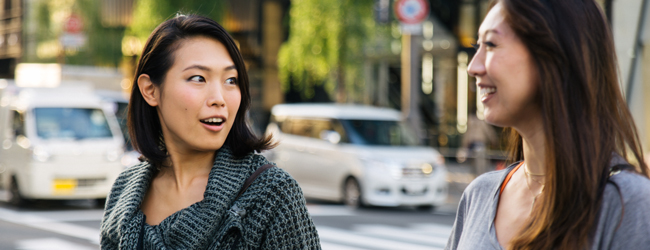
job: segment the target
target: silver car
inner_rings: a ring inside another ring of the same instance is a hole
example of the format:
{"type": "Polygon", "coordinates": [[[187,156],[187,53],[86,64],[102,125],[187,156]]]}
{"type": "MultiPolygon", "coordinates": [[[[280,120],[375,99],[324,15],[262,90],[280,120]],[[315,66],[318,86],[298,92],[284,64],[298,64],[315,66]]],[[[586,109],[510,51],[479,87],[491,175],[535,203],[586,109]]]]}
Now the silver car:
{"type": "Polygon", "coordinates": [[[267,134],[272,134],[279,143],[277,147],[267,153],[268,157],[293,176],[299,183],[306,197],[334,201],[342,201],[349,206],[356,207],[362,205],[387,206],[399,206],[406,205],[429,209],[445,204],[447,196],[446,168],[444,164],[444,158],[433,148],[420,145],[416,138],[401,121],[400,113],[392,109],[354,105],[328,104],[280,104],[272,108],[271,121],[267,129],[267,134]]]}

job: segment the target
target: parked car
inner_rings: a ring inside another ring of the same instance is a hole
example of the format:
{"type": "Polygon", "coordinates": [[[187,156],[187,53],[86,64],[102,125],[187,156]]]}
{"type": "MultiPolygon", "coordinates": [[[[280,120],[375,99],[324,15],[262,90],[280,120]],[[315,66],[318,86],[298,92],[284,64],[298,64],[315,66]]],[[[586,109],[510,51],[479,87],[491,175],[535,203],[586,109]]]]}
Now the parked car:
{"type": "Polygon", "coordinates": [[[115,179],[124,168],[119,161],[122,156],[124,141],[116,118],[93,92],[91,87],[85,85],[50,88],[20,88],[10,84],[3,89],[0,101],[0,131],[2,131],[2,146],[0,150],[0,187],[10,191],[10,202],[19,205],[30,199],[98,199],[98,205],[102,205],[115,179]]]}
{"type": "Polygon", "coordinates": [[[280,104],[272,108],[270,123],[267,128],[267,134],[273,134],[279,145],[265,154],[295,178],[300,185],[306,197],[341,202],[353,207],[362,205],[385,206],[399,206],[406,205],[429,209],[445,204],[448,191],[446,177],[447,173],[443,158],[435,149],[421,145],[416,137],[401,120],[400,112],[392,109],[354,105],[328,104],[280,104]]]}

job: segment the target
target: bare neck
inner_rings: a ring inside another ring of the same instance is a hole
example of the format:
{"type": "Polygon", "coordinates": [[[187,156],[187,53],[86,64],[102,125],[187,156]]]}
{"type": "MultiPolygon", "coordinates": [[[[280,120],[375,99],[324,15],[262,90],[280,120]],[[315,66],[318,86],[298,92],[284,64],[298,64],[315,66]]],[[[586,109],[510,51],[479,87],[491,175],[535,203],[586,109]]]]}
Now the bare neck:
{"type": "Polygon", "coordinates": [[[166,144],[169,155],[168,163],[172,167],[163,168],[158,176],[168,178],[172,178],[178,190],[186,189],[187,187],[191,186],[192,182],[197,178],[207,178],[212,168],[216,151],[203,152],[191,150],[183,149],[172,144],[166,144]]]}
{"type": "Polygon", "coordinates": [[[516,129],[522,137],[523,154],[528,170],[533,173],[545,173],[546,163],[545,154],[546,156],[546,144],[544,134],[543,125],[540,118],[538,119],[533,119],[524,126],[517,128],[516,129]]]}

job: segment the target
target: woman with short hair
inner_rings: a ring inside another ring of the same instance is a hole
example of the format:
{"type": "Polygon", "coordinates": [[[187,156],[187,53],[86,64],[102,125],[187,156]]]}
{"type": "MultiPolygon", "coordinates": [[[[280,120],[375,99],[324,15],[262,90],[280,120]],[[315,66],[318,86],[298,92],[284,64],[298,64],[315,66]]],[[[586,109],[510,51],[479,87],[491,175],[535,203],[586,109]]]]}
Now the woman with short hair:
{"type": "Polygon", "coordinates": [[[316,229],[307,211],[302,191],[294,179],[260,155],[254,152],[272,148],[271,138],[256,138],[246,122],[246,113],[250,104],[249,83],[243,59],[233,39],[219,24],[205,17],[181,15],[160,24],[149,37],[136,70],[129,107],[128,124],[134,148],[143,154],[144,161],[127,169],[117,178],[109,195],[101,225],[101,249],[321,249],[316,229]]]}
{"type": "Polygon", "coordinates": [[[650,180],[633,120],[619,89],[614,48],[610,30],[602,12],[593,0],[495,0],[479,30],[477,51],[468,68],[468,73],[476,79],[486,121],[494,125],[508,128],[511,132],[510,145],[510,160],[514,163],[504,170],[487,173],[478,177],[466,188],[460,201],[455,224],[446,249],[647,249],[650,245],[648,230],[650,224],[650,180]]]}

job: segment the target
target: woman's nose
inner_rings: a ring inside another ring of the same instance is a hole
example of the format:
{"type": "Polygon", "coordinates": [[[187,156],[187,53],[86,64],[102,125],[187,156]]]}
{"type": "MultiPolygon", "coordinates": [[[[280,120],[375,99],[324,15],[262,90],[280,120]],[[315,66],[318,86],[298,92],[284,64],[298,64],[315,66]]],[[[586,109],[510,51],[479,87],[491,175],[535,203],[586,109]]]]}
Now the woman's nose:
{"type": "Polygon", "coordinates": [[[212,88],[209,89],[209,93],[210,93],[208,97],[207,104],[209,106],[225,106],[225,100],[223,94],[223,90],[219,84],[214,84],[212,88]]]}
{"type": "Polygon", "coordinates": [[[485,70],[484,59],[483,53],[479,53],[477,52],[471,60],[467,70],[469,75],[473,77],[481,76],[481,75],[485,74],[485,70]]]}

